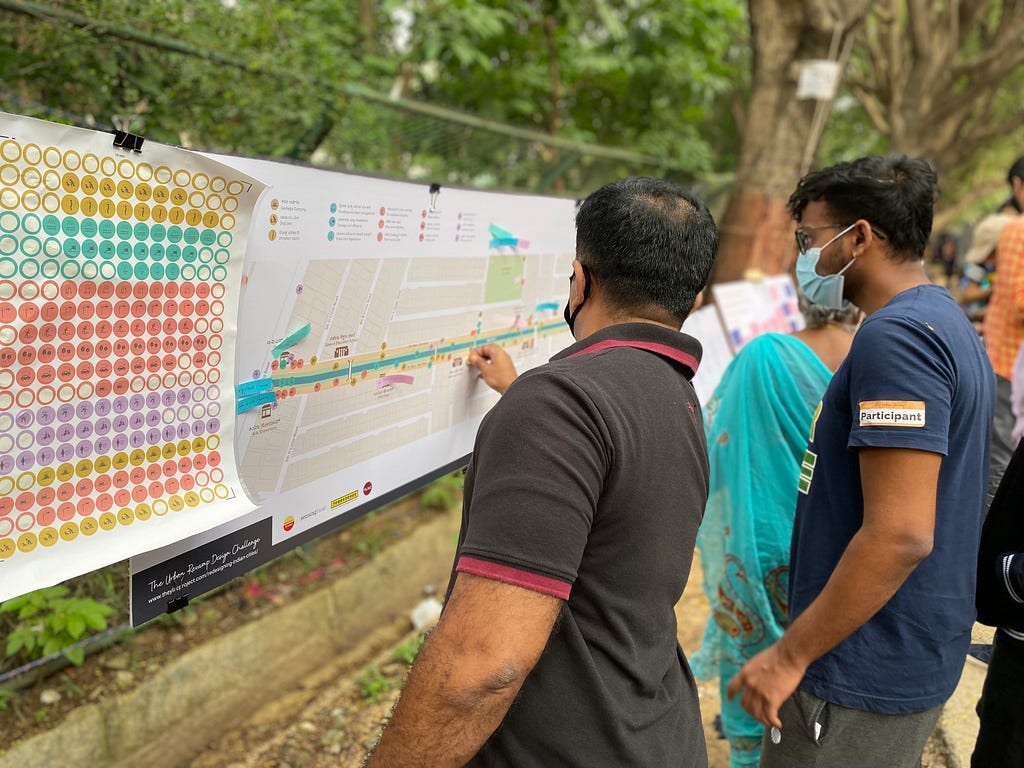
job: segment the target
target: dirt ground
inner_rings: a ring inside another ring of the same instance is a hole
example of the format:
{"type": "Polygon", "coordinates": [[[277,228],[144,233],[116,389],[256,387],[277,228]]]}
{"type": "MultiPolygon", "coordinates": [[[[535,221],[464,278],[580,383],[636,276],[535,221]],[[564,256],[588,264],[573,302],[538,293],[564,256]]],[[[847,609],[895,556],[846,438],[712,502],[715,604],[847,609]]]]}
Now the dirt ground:
{"type": "MultiPolygon", "coordinates": [[[[409,648],[418,637],[404,622],[380,630],[356,651],[289,691],[280,693],[253,717],[242,723],[217,743],[210,744],[189,768],[358,768],[375,742],[398,696],[401,681],[407,670],[405,662],[396,659],[395,649],[409,648]]],[[[685,595],[676,608],[679,641],[689,656],[699,647],[709,610],[700,585],[700,564],[696,561],[685,595]]],[[[712,724],[719,710],[718,680],[698,683],[710,768],[728,768],[728,744],[716,734],[712,724]]],[[[930,742],[921,765],[925,768],[948,768],[938,744],[930,742]]]]}
{"type": "MultiPolygon", "coordinates": [[[[0,710],[0,747],[54,725],[79,705],[127,689],[155,671],[168,658],[245,620],[261,616],[330,580],[343,578],[357,562],[408,533],[427,512],[405,505],[350,528],[302,556],[281,562],[258,578],[238,585],[201,604],[186,616],[171,619],[135,636],[131,641],[89,658],[82,668],[69,668],[20,692],[0,710]],[[39,701],[44,691],[61,691],[61,701],[41,707],[39,701]]],[[[378,737],[398,694],[419,636],[405,620],[378,629],[356,649],[286,690],[268,691],[263,707],[250,717],[240,719],[217,741],[206,745],[187,766],[193,768],[341,768],[360,766],[378,737]]],[[[676,608],[679,641],[689,656],[699,647],[709,608],[700,587],[700,565],[696,560],[685,595],[676,608]]],[[[719,709],[718,680],[698,683],[710,768],[728,768],[727,742],[717,737],[712,724],[719,709]]],[[[930,744],[922,765],[926,768],[948,768],[936,745],[930,744]]],[[[149,768],[186,768],[153,763],[149,768]]]]}

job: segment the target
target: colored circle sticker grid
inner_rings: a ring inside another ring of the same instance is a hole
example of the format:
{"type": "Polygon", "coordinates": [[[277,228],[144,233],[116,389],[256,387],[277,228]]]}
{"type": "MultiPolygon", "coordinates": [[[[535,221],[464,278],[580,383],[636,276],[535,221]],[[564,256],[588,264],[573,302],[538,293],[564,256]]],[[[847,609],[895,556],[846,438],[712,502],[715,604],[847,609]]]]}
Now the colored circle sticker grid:
{"type": "Polygon", "coordinates": [[[0,147],[0,559],[134,525],[231,497],[220,454],[226,291],[238,204],[246,183],[181,168],[155,167],[140,159],[104,156],[3,138],[0,147]]]}

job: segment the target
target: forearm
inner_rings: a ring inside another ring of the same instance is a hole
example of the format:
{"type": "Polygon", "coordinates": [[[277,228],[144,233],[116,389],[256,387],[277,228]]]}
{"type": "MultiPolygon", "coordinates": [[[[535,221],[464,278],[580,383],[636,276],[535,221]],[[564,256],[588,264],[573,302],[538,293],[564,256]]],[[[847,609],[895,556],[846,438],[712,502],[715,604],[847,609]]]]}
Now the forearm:
{"type": "Polygon", "coordinates": [[[519,689],[522,681],[514,669],[482,678],[472,675],[472,664],[450,652],[441,638],[430,638],[423,648],[404,688],[400,699],[378,745],[367,764],[369,768],[377,768],[462,766],[473,757],[501,722],[519,689]]]}
{"type": "Polygon", "coordinates": [[[779,642],[780,652],[795,663],[805,667],[831,650],[864,624],[887,603],[927,553],[921,546],[911,543],[899,545],[882,532],[873,533],[862,528],[851,540],[821,593],[793,623],[779,642]]]}

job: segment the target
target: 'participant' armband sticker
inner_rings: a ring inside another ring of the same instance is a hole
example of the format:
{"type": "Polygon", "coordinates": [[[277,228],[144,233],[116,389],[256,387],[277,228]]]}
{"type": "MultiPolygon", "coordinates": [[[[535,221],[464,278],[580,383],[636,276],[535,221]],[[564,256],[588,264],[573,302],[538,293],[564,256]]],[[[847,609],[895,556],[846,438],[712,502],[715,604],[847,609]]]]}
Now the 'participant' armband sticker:
{"type": "Polygon", "coordinates": [[[925,426],[926,420],[926,410],[924,401],[899,401],[878,400],[874,401],[861,401],[859,405],[860,409],[860,426],[892,426],[920,428],[925,426]]]}

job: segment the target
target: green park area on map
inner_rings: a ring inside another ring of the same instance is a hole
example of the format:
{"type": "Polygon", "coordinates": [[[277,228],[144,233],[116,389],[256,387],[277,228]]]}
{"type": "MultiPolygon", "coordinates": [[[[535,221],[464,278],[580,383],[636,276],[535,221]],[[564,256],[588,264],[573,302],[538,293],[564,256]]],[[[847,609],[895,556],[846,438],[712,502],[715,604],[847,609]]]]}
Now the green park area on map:
{"type": "Polygon", "coordinates": [[[513,254],[497,254],[490,256],[488,263],[485,288],[485,303],[502,302],[522,299],[524,259],[521,255],[513,254]]]}

